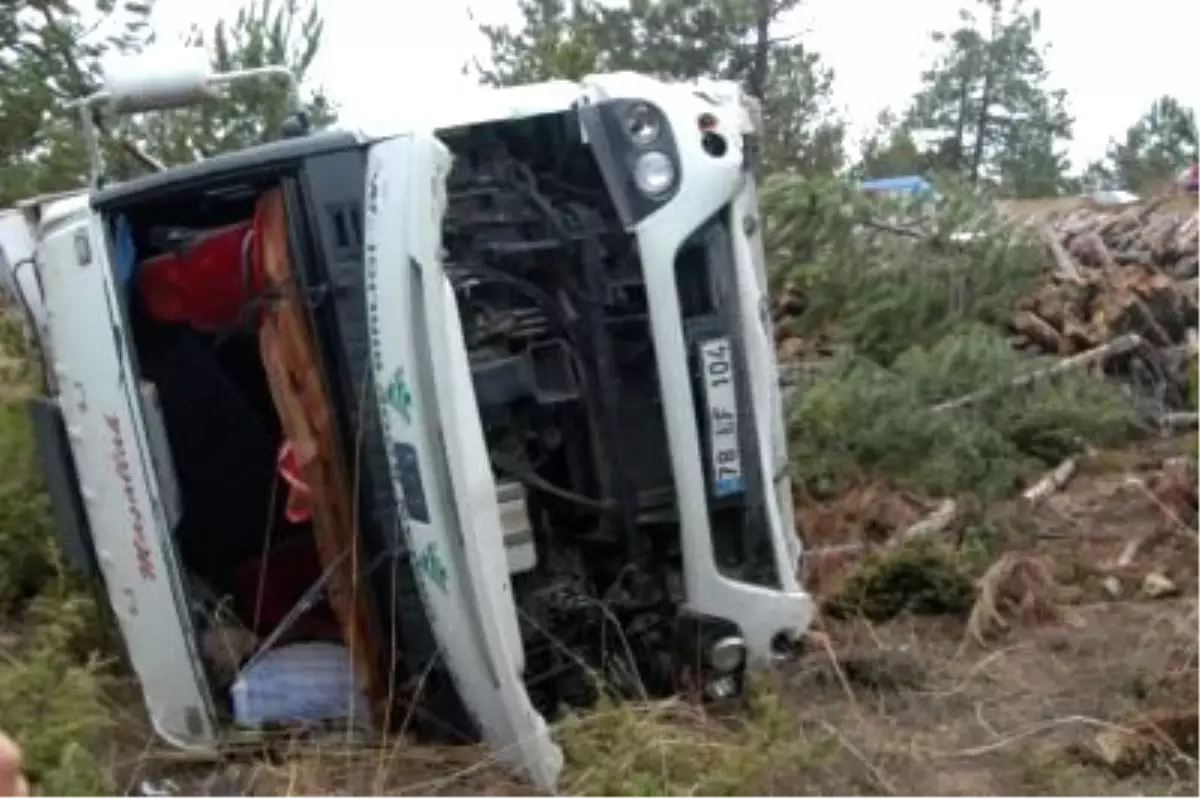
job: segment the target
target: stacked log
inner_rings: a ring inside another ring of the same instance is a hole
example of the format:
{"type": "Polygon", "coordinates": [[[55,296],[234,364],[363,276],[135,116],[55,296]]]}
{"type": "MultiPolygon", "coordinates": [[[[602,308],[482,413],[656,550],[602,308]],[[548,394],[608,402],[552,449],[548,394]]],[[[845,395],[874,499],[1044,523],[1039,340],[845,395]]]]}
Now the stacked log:
{"type": "MultiPolygon", "coordinates": [[[[1147,361],[1157,377],[1170,383],[1169,398],[1158,395],[1159,411],[1181,405],[1187,389],[1187,368],[1195,358],[1197,315],[1200,304],[1200,215],[1193,205],[1185,211],[1163,209],[1160,200],[1115,209],[1075,204],[1068,210],[1022,214],[1003,212],[1014,230],[1033,235],[1045,244],[1046,276],[1014,306],[1009,323],[1010,342],[1020,351],[1068,358],[1099,349],[1119,339],[1140,341],[1137,356],[1147,361]]],[[[795,338],[788,330],[788,320],[804,312],[805,298],[800,287],[789,284],[777,295],[774,311],[779,352],[785,383],[793,382],[800,365],[825,360],[828,341],[795,338]]],[[[896,232],[897,246],[912,246],[912,234],[896,232]]],[[[1120,355],[1130,355],[1130,347],[1120,347],[1120,355]]]]}
{"type": "Polygon", "coordinates": [[[1153,347],[1165,348],[1187,343],[1188,331],[1196,326],[1198,253],[1197,239],[1200,223],[1196,213],[1155,213],[1152,204],[1111,213],[1082,209],[1042,223],[1042,233],[1054,267],[1044,282],[1017,304],[1011,321],[1014,332],[1025,339],[1024,343],[1048,353],[1068,355],[1100,345],[1120,335],[1136,333],[1153,347]]]}

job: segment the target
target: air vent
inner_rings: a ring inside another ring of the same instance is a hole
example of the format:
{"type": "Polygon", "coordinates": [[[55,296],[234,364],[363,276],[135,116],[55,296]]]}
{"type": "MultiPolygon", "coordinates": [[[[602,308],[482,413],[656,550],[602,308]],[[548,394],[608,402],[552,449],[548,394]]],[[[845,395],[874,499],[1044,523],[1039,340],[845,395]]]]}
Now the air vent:
{"type": "Polygon", "coordinates": [[[325,207],[328,215],[331,247],[335,255],[355,255],[361,251],[362,235],[362,226],[360,210],[358,203],[352,202],[337,204],[330,204],[325,207]]]}

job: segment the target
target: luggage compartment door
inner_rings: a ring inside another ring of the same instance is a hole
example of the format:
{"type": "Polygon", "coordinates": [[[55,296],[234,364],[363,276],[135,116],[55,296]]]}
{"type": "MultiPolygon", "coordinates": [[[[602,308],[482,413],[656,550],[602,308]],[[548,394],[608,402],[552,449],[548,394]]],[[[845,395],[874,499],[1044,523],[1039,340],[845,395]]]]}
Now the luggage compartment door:
{"type": "Polygon", "coordinates": [[[132,359],[132,344],[123,318],[121,298],[124,287],[116,284],[101,218],[89,209],[85,195],[47,206],[40,225],[37,258],[41,276],[59,400],[99,569],[143,694],[153,727],[167,741],[182,748],[209,749],[214,745],[213,705],[196,647],[191,618],[177,560],[170,522],[171,497],[165,494],[153,453],[153,439],[132,359]]]}

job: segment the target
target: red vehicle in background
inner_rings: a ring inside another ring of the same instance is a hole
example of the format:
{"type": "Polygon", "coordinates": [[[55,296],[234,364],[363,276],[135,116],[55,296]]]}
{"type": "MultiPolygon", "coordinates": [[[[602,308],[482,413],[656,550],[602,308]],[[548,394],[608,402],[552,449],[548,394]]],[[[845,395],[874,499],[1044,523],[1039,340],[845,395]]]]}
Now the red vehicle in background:
{"type": "Polygon", "coordinates": [[[1179,183],[1182,189],[1189,193],[1196,193],[1198,188],[1198,163],[1194,161],[1189,168],[1185,170],[1180,174],[1179,183]]]}

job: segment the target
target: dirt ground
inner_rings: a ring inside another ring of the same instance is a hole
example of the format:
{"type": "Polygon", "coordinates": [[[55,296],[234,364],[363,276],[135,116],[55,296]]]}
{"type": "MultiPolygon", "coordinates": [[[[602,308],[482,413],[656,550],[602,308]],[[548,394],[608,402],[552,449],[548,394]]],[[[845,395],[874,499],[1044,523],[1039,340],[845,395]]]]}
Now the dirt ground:
{"type": "Polygon", "coordinates": [[[814,652],[787,681],[787,692],[807,726],[835,729],[843,751],[815,772],[781,772],[773,781],[773,793],[840,794],[1196,794],[1195,751],[1164,754],[1159,760],[1136,763],[1141,772],[1120,775],[1091,751],[1098,734],[1125,725],[1140,715],[1165,708],[1190,714],[1194,744],[1195,702],[1196,602],[1192,598],[1155,602],[1101,602],[1075,607],[1062,622],[1020,631],[1002,643],[985,649],[966,642],[959,624],[911,619],[876,627],[854,624],[830,629],[841,677],[825,652],[814,652]],[[1163,694],[1164,686],[1190,670],[1191,695],[1163,694]]]}
{"type": "MultiPolygon", "coordinates": [[[[1197,701],[1197,562],[1194,473],[1179,473],[1180,452],[1195,452],[1195,436],[1149,442],[1128,451],[1095,454],[1066,486],[1035,509],[1016,513],[1004,545],[1011,558],[1042,564],[1053,579],[1052,617],[1013,622],[1010,628],[980,645],[960,620],[907,618],[875,626],[864,621],[825,624],[828,646],[811,651],[787,679],[787,691],[805,725],[835,729],[845,748],[834,769],[779,775],[774,792],[942,794],[1196,794],[1197,701]],[[1149,729],[1159,746],[1122,733],[1130,728],[1149,729]],[[1191,497],[1175,495],[1185,485],[1191,497]]],[[[846,537],[859,538],[865,511],[868,523],[906,525],[921,513],[915,500],[882,493],[876,485],[868,500],[856,499],[846,537]]],[[[825,507],[820,545],[837,551],[835,513],[825,507]]],[[[850,557],[839,553],[838,563],[822,572],[825,590],[834,591],[850,557]]]]}
{"type": "MultiPolygon", "coordinates": [[[[1195,452],[1195,437],[1153,441],[1132,450],[1094,455],[1065,487],[1012,526],[1003,545],[1010,555],[1044,563],[1054,582],[1053,614],[1030,620],[1009,614],[1011,626],[979,643],[961,618],[902,617],[879,625],[860,620],[819,622],[802,656],[779,675],[769,695],[790,723],[795,745],[732,791],[743,794],[1080,794],[1196,795],[1197,554],[1194,516],[1189,518],[1187,500],[1175,505],[1165,473],[1181,452],[1195,452]],[[1171,581],[1167,595],[1151,598],[1143,587],[1150,573],[1171,581]],[[1141,541],[1127,565],[1117,565],[1132,540],[1141,541]]],[[[520,794],[526,791],[479,748],[433,749],[404,744],[385,751],[350,751],[338,746],[309,747],[272,758],[243,757],[219,766],[181,764],[174,755],[144,748],[122,763],[126,786],[173,784],[195,794],[520,794]]],[[[917,502],[875,491],[844,518],[823,521],[821,546],[862,538],[866,508],[906,524],[923,509],[917,502]]],[[[572,790],[580,768],[569,766],[563,789],[572,790]]]]}

